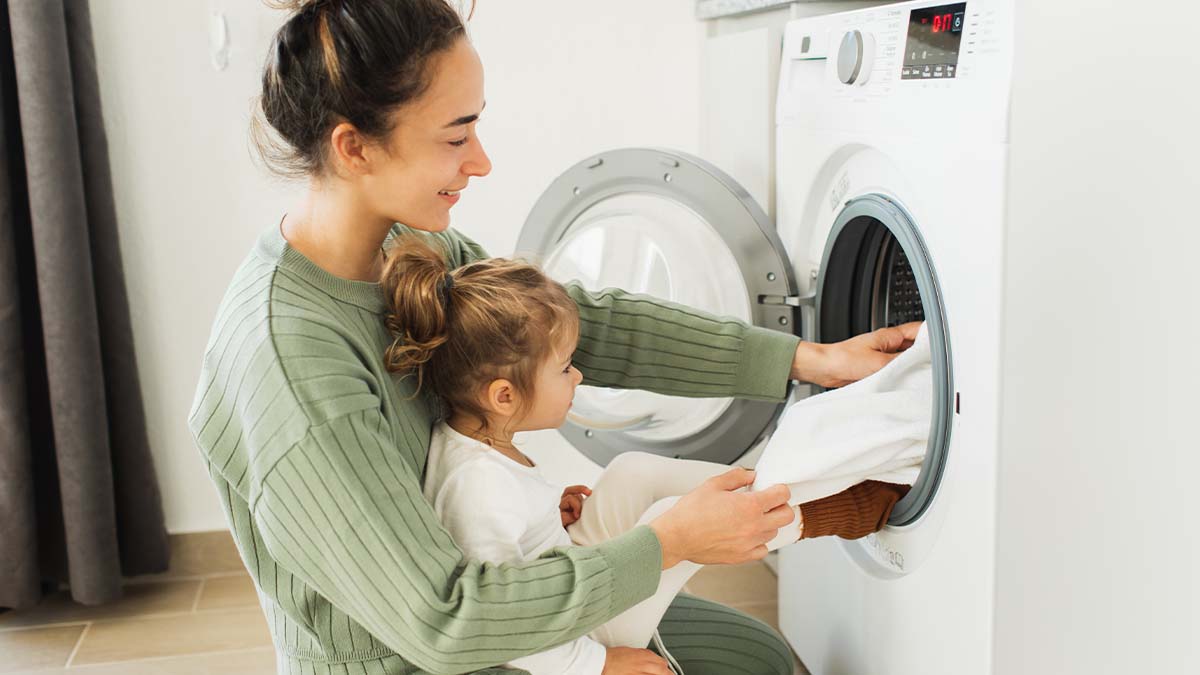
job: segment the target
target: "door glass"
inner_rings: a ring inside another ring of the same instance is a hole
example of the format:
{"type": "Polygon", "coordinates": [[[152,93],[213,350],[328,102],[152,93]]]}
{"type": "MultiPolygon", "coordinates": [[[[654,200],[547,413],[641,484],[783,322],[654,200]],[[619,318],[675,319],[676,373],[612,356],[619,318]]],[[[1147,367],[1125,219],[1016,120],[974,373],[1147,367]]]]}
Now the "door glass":
{"type": "MultiPolygon", "coordinates": [[[[578,280],[591,291],[611,287],[636,292],[747,321],[751,315],[748,292],[734,256],[717,232],[694,211],[666,197],[647,193],[625,193],[595,203],[574,221],[546,259],[545,268],[552,277],[561,281],[578,280]]],[[[584,387],[577,390],[571,420],[588,429],[621,430],[649,441],[669,441],[689,436],[716,420],[728,407],[732,399],[697,399],[667,396],[642,391],[584,387]]]]}

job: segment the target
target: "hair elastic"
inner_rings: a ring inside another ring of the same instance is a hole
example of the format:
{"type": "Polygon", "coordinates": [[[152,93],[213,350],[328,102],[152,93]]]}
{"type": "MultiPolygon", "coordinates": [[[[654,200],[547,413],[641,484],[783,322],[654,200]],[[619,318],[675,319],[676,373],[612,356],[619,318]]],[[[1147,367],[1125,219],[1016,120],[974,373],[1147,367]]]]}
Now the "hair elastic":
{"type": "Polygon", "coordinates": [[[449,309],[451,296],[449,295],[454,286],[454,279],[451,273],[447,272],[444,276],[441,291],[441,297],[443,306],[445,309],[449,309]]]}

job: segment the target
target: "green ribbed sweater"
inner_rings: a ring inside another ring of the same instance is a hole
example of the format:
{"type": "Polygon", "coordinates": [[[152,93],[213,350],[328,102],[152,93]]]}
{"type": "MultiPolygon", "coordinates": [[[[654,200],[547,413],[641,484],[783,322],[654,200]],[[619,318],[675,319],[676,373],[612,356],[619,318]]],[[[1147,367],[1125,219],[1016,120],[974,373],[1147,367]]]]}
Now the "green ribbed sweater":
{"type": "MultiPolygon", "coordinates": [[[[189,425],[209,469],[245,564],[256,584],[284,673],[459,673],[481,670],[580,636],[652,594],[659,580],[662,552],[653,531],[644,526],[601,545],[557,550],[527,564],[494,564],[465,559],[422,496],[421,484],[433,418],[430,400],[412,396],[412,379],[389,375],[381,358],[390,340],[381,320],[383,299],[378,285],[333,277],[287,245],[276,226],[264,234],[236,274],[220,306],[206,353],[189,425]]],[[[797,339],[613,289],[595,293],[569,288],[581,311],[581,338],[575,362],[591,385],[641,388],[671,394],[782,399],[797,339]]],[[[450,230],[437,235],[456,267],[487,255],[476,243],[450,230]]]]}

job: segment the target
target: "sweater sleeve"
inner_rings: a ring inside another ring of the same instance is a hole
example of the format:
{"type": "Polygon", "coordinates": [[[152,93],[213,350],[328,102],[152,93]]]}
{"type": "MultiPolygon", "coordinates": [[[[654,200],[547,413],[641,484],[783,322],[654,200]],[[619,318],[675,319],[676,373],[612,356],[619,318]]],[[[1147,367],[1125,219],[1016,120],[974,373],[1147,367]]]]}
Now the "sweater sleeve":
{"type": "Polygon", "coordinates": [[[302,439],[282,454],[260,481],[250,508],[270,555],[404,658],[429,673],[461,673],[496,665],[576,638],[652,594],[658,585],[662,550],[652,530],[643,526],[597,546],[558,549],[528,563],[496,564],[465,558],[422,495],[420,480],[409,462],[400,459],[407,449],[394,447],[384,419],[376,409],[346,414],[311,427],[302,439]]]}
{"type": "Polygon", "coordinates": [[[694,309],[646,296],[613,289],[590,292],[573,283],[566,287],[580,310],[580,341],[573,360],[584,375],[584,384],[607,387],[643,389],[669,395],[696,397],[728,396],[780,402],[786,397],[791,365],[800,339],[789,334],[753,326],[732,317],[719,317],[694,309]]]}
{"type": "Polygon", "coordinates": [[[872,481],[866,481],[834,495],[800,505],[803,522],[802,539],[834,535],[846,539],[857,539],[879,530],[886,524],[893,508],[910,490],[910,486],[872,481]]]}
{"type": "MultiPolygon", "coordinates": [[[[792,362],[800,339],[791,334],[753,326],[735,318],[718,316],[664,300],[611,288],[593,292],[572,281],[565,286],[580,310],[580,342],[573,361],[584,375],[584,385],[646,390],[664,394],[691,397],[737,397],[781,402],[786,396],[792,362]]],[[[442,232],[451,264],[464,265],[487,256],[486,250],[457,230],[442,232]]]]}

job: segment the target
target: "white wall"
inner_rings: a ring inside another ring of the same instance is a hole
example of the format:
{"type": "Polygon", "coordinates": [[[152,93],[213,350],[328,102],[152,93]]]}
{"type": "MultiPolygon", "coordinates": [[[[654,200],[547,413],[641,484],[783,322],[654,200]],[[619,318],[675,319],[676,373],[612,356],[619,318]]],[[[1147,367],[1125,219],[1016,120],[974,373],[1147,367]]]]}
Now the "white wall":
{"type": "MultiPolygon", "coordinates": [[[[260,231],[278,221],[297,187],[274,180],[252,162],[247,143],[248,118],[269,36],[285,17],[251,0],[107,0],[91,3],[100,81],[113,170],[120,231],[151,442],[164,499],[168,530],[178,532],[224,528],[224,518],[185,424],[212,318],[225,286],[260,231]],[[210,63],[210,16],[216,10],[226,15],[231,46],[227,69],[217,72],[210,63]]],[[[619,146],[652,145],[697,151],[699,54],[702,25],[693,19],[693,0],[609,0],[591,4],[549,0],[481,0],[471,30],[486,67],[488,107],[479,131],[495,165],[491,176],[474,182],[456,209],[454,223],[497,254],[510,252],[527,211],[544,186],[570,164],[594,152],[619,146]]],[[[540,461],[571,463],[555,435],[542,435],[540,461]]]]}
{"type": "MultiPolygon", "coordinates": [[[[1011,152],[1005,282],[1002,416],[997,527],[996,673],[1194,673],[1200,654],[1200,546],[1195,535],[1196,489],[1200,458],[1195,421],[1200,407],[1196,261],[1200,232],[1191,199],[1200,187],[1196,158],[1200,153],[1200,96],[1193,84],[1200,56],[1188,40],[1152,39],[1155,68],[1114,56],[1114,47],[1160,31],[1162,13],[1129,11],[1132,5],[1114,0],[1019,0],[1011,118],[1011,152]]],[[[1171,25],[1192,26],[1200,22],[1200,9],[1193,3],[1173,3],[1168,11],[1171,25]]]]}

